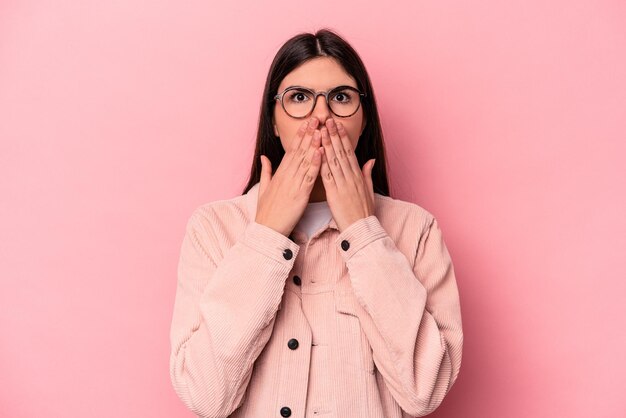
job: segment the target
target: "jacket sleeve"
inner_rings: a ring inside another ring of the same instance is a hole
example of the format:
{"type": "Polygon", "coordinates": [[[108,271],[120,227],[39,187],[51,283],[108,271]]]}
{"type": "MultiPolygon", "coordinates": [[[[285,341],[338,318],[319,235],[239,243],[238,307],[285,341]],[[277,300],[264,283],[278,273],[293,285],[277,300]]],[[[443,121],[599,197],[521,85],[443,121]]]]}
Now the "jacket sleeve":
{"type": "Polygon", "coordinates": [[[453,265],[437,221],[432,215],[421,233],[412,264],[385,231],[376,216],[372,215],[354,222],[337,237],[336,244],[346,263],[355,296],[364,309],[358,316],[371,347],[374,361],[392,395],[406,414],[413,416],[425,416],[437,408],[456,380],[461,365],[463,338],[460,303],[453,265]],[[350,246],[344,251],[340,244],[346,239],[350,246]]]}
{"type": "Polygon", "coordinates": [[[186,406],[196,414],[205,417],[227,417],[241,405],[250,379],[254,362],[270,338],[279,304],[282,298],[286,278],[291,270],[299,249],[298,245],[277,231],[253,221],[247,225],[240,239],[228,249],[223,250],[220,245],[221,234],[212,231],[211,225],[216,218],[215,212],[196,209],[187,222],[178,264],[178,278],[170,334],[170,375],[174,390],[186,406]],[[292,250],[291,258],[282,255],[286,249],[292,250]]]}

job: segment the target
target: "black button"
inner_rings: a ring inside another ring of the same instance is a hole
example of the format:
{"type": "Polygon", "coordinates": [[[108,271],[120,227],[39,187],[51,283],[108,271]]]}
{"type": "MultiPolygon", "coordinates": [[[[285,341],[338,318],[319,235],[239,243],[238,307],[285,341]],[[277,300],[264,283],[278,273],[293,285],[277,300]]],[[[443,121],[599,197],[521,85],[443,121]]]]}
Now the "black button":
{"type": "Polygon", "coordinates": [[[299,344],[298,340],[294,338],[293,338],[288,341],[288,347],[292,350],[294,350],[298,348],[299,344]]]}
{"type": "Polygon", "coordinates": [[[293,281],[294,283],[299,286],[301,285],[301,280],[299,276],[295,275],[294,274],[293,281]]]}
{"type": "Polygon", "coordinates": [[[290,260],[292,258],[293,254],[291,250],[292,249],[286,249],[283,251],[283,255],[285,259],[290,260]]]}
{"type": "Polygon", "coordinates": [[[343,240],[341,243],[341,248],[345,251],[347,251],[348,250],[350,245],[348,241],[347,240],[343,240]]]}
{"type": "Polygon", "coordinates": [[[291,409],[288,407],[283,407],[280,409],[280,413],[282,417],[287,417],[291,416],[291,409]]]}

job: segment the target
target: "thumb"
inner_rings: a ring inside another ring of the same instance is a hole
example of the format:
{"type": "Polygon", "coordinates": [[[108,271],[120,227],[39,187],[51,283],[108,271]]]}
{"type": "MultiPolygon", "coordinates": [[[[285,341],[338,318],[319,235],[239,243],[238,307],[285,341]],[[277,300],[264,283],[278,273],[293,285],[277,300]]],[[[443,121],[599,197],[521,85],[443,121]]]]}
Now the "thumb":
{"type": "Polygon", "coordinates": [[[365,179],[370,178],[371,180],[371,174],[373,170],[373,167],[375,163],[375,159],[373,159],[368,161],[363,165],[362,172],[362,173],[365,179]]]}
{"type": "Polygon", "coordinates": [[[375,159],[368,161],[364,167],[363,171],[363,175],[365,182],[367,185],[369,190],[373,190],[373,186],[372,175],[373,167],[375,163],[375,159]]]}
{"type": "Polygon", "coordinates": [[[272,171],[271,162],[265,155],[261,155],[260,158],[262,167],[260,177],[260,185],[259,194],[262,194],[272,178],[272,171]]]}

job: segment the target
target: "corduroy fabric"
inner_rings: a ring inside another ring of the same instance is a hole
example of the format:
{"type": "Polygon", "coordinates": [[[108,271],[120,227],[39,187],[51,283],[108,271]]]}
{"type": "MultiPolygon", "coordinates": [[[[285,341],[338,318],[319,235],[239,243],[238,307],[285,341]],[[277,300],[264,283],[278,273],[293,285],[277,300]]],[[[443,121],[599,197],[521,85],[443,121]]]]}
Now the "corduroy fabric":
{"type": "Polygon", "coordinates": [[[289,408],[290,417],[405,418],[427,415],[439,406],[457,378],[461,366],[463,339],[460,300],[452,261],[436,217],[416,204],[375,194],[375,213],[339,231],[333,218],[309,238],[297,229],[288,237],[255,221],[259,182],[243,196],[207,203],[196,208],[188,219],[181,247],[170,337],[171,346],[170,373],[173,388],[184,404],[199,417],[281,417],[289,408]]]}

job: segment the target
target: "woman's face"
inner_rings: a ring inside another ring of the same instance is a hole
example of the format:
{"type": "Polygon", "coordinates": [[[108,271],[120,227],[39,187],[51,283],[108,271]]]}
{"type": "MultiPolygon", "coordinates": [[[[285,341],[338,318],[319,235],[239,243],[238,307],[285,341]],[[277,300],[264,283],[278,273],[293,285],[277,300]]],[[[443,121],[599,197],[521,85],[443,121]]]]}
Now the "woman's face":
{"type": "MultiPolygon", "coordinates": [[[[306,119],[297,119],[290,116],[284,111],[279,100],[276,100],[273,115],[274,134],[280,138],[284,150],[289,149],[301,124],[306,120],[316,117],[319,121],[318,130],[324,125],[328,128],[327,121],[334,119],[335,123],[340,122],[347,132],[354,150],[366,124],[362,104],[356,113],[348,117],[338,117],[331,112],[324,97],[320,95],[311,114],[306,119]]],[[[305,87],[317,92],[326,91],[341,85],[346,85],[358,88],[356,82],[343,68],[337,61],[329,57],[319,57],[308,61],[296,68],[285,77],[280,84],[275,95],[281,92],[286,88],[294,85],[305,87]]]]}

